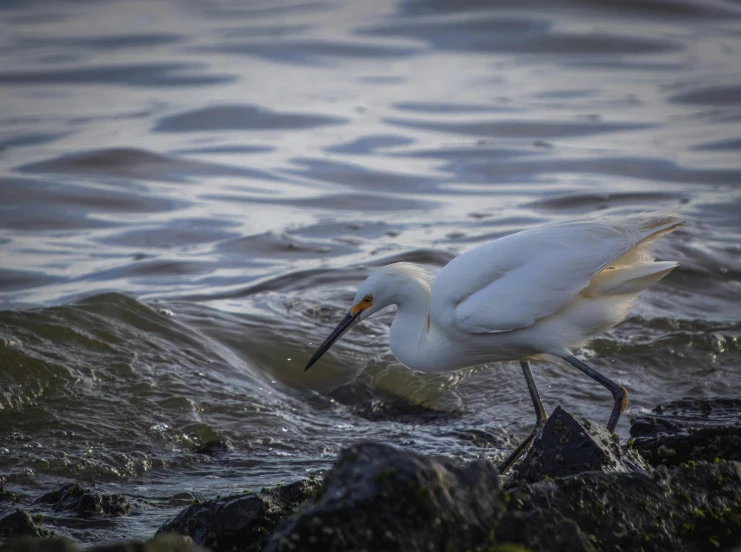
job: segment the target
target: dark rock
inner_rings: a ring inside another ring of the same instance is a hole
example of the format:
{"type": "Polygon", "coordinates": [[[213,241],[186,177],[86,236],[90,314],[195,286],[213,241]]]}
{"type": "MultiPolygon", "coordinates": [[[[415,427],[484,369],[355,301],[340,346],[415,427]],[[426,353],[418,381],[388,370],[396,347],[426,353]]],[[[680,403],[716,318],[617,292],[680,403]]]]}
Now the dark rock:
{"type": "Polygon", "coordinates": [[[163,535],[144,542],[128,542],[96,547],[88,552],[210,552],[204,548],[193,543],[191,539],[175,535],[163,535]]]}
{"type": "Polygon", "coordinates": [[[182,511],[175,519],[164,525],[157,531],[157,535],[168,533],[174,533],[190,536],[195,543],[206,546],[217,552],[221,551],[238,552],[257,552],[263,549],[279,520],[295,511],[320,484],[312,480],[302,480],[290,484],[264,490],[259,494],[246,494],[227,497],[195,504],[182,511]]]}
{"type": "Polygon", "coordinates": [[[499,521],[495,524],[489,537],[489,542],[483,550],[488,552],[495,541],[499,546],[513,545],[518,542],[527,552],[536,551],[561,552],[594,552],[595,548],[589,539],[575,522],[556,511],[543,508],[533,508],[525,511],[514,509],[505,513],[499,521]]]}
{"type": "Polygon", "coordinates": [[[455,414],[444,410],[436,410],[400,397],[379,398],[375,397],[370,399],[361,401],[353,405],[351,409],[354,415],[372,421],[383,421],[392,420],[398,423],[419,424],[427,424],[444,423],[450,420],[455,414]]]}
{"type": "Polygon", "coordinates": [[[511,494],[507,512],[494,532],[496,540],[507,540],[527,546],[533,550],[577,550],[568,546],[558,546],[549,540],[547,532],[562,527],[571,532],[573,523],[602,552],[633,550],[648,552],[682,552],[727,549],[741,544],[741,464],[736,462],[702,463],[692,466],[668,469],[662,466],[651,472],[613,473],[589,473],[521,486],[511,494]],[[520,520],[532,517],[537,521],[527,524],[520,520]]]}
{"type": "Polygon", "coordinates": [[[116,494],[102,494],[94,493],[88,489],[84,489],[78,484],[70,484],[40,497],[36,502],[40,503],[51,504],[53,509],[57,511],[68,511],[73,512],[82,517],[104,516],[109,517],[125,515],[131,511],[132,507],[123,496],[116,494]]]}
{"type": "Polygon", "coordinates": [[[648,468],[642,458],[632,450],[622,448],[616,435],[610,433],[605,427],[586,419],[572,415],[558,406],[547,421],[541,432],[535,438],[525,457],[514,469],[510,480],[534,482],[549,477],[563,477],[589,471],[597,471],[609,473],[644,471],[648,468]]]}
{"type": "Polygon", "coordinates": [[[193,451],[197,453],[212,456],[217,456],[229,452],[233,447],[230,441],[226,440],[213,440],[207,442],[193,451]]]}
{"type": "Polygon", "coordinates": [[[484,461],[475,461],[461,469],[444,460],[437,460],[382,444],[364,443],[343,450],[332,469],[325,477],[322,491],[293,518],[279,527],[267,548],[268,552],[310,550],[330,552],[350,550],[399,551],[470,550],[484,542],[503,508],[496,468],[484,461]]]}
{"type": "Polygon", "coordinates": [[[19,500],[16,494],[6,490],[3,486],[0,486],[0,502],[9,502],[14,504],[18,502],[19,500]]]}
{"type": "Polygon", "coordinates": [[[481,429],[455,429],[443,435],[450,436],[465,442],[478,448],[493,448],[504,449],[509,447],[512,448],[516,447],[519,443],[513,441],[513,437],[503,429],[497,430],[482,430],[481,429]]]}
{"type": "Polygon", "coordinates": [[[0,548],[0,552],[78,552],[79,548],[75,542],[69,539],[63,538],[54,538],[41,540],[27,537],[17,539],[13,539],[0,548]]]}
{"type": "MultiPolygon", "coordinates": [[[[687,399],[670,403],[634,423],[634,445],[658,466],[649,469],[634,450],[625,450],[602,426],[557,409],[504,490],[494,466],[481,460],[463,466],[374,443],[365,443],[343,450],[319,490],[315,481],[302,481],[268,490],[193,504],[157,533],[177,532],[219,552],[327,552],[350,550],[361,552],[447,552],[459,550],[469,552],[615,552],[634,551],[653,552],[728,551],[741,544],[741,463],[724,459],[736,458],[741,449],[736,444],[741,399],[707,401],[687,399]]],[[[198,552],[189,539],[129,543],[92,549],[99,552],[198,552]]],[[[49,532],[35,525],[27,512],[19,512],[0,520],[0,536],[5,535],[4,528],[44,537],[49,532]]],[[[90,491],[70,485],[41,499],[61,510],[90,491]]],[[[77,552],[76,545],[33,542],[24,549],[8,543],[0,552],[77,552]]],[[[471,439],[484,439],[488,435],[470,431],[471,439]]]]}
{"type": "Polygon", "coordinates": [[[730,398],[698,399],[686,398],[658,406],[651,414],[638,416],[633,420],[631,428],[632,446],[652,465],[677,465],[688,462],[704,460],[712,462],[716,458],[741,461],[741,399],[730,398]]]}
{"type": "MultiPolygon", "coordinates": [[[[189,539],[173,535],[168,535],[143,542],[126,542],[89,548],[87,552],[209,552],[205,549],[196,545],[189,539]]],[[[76,552],[80,550],[77,544],[68,539],[58,539],[40,540],[24,538],[13,541],[0,548],[0,552],[76,552]]]]}
{"type": "Polygon", "coordinates": [[[27,536],[31,536],[41,538],[55,537],[55,533],[42,528],[35,523],[28,512],[19,509],[15,512],[1,519],[0,520],[0,536],[7,538],[27,536]]]}
{"type": "Polygon", "coordinates": [[[362,381],[367,375],[354,383],[340,387],[329,393],[329,397],[341,404],[349,406],[353,414],[359,417],[373,421],[381,421],[392,420],[399,423],[420,424],[444,424],[460,414],[455,405],[450,404],[446,405],[440,404],[440,408],[432,408],[422,403],[412,401],[407,398],[362,381]]]}
{"type": "Polygon", "coordinates": [[[484,461],[475,462],[462,467],[379,444],[368,443],[344,449],[325,479],[323,489],[295,516],[279,525],[265,552],[362,550],[367,551],[487,551],[508,546],[523,546],[532,551],[601,552],[640,550],[647,552],[682,552],[727,549],[741,545],[741,464],[734,462],[697,462],[679,467],[649,469],[635,452],[621,449],[616,439],[595,423],[574,417],[557,408],[537,445],[521,479],[512,478],[510,492],[500,489],[495,469],[484,461]]]}

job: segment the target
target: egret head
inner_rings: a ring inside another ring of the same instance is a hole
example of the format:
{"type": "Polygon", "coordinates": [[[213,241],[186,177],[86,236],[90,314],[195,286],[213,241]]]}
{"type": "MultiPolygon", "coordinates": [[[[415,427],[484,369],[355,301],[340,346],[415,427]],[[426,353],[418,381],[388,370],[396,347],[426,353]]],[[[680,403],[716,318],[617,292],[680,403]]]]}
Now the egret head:
{"type": "Polygon", "coordinates": [[[405,298],[412,295],[413,291],[422,287],[428,291],[432,281],[431,276],[422,268],[409,263],[400,262],[385,266],[372,272],[359,288],[347,314],[314,353],[304,369],[307,370],[341,337],[354,325],[385,307],[403,302],[405,298]]]}

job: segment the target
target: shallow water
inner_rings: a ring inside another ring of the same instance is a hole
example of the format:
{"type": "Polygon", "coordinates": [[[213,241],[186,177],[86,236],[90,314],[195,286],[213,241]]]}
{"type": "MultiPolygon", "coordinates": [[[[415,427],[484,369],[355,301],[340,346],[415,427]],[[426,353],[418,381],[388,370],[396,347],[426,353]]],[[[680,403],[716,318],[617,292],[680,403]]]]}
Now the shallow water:
{"type": "MultiPolygon", "coordinates": [[[[700,0],[489,2],[400,1],[244,2],[4,2],[0,13],[0,479],[26,506],[41,494],[71,480],[145,501],[127,518],[99,521],[46,517],[60,532],[87,543],[147,536],[191,501],[268,485],[325,470],[341,447],[361,439],[375,439],[450,458],[500,458],[528,429],[534,417],[517,363],[500,363],[440,376],[416,374],[395,363],[386,343],[391,313],[376,317],[350,333],[311,372],[302,372],[306,359],[346,311],[355,289],[372,267],[401,259],[436,269],[468,247],[530,226],[600,213],[676,210],[690,223],[658,244],[658,258],[681,261],[681,268],[640,296],[631,318],[581,351],[597,367],[629,389],[631,404],[618,430],[626,436],[631,414],[684,395],[737,395],[741,379],[741,8],[736,2],[700,0]],[[235,449],[219,459],[194,453],[193,448],[212,439],[230,439],[235,449]]],[[[548,409],[562,403],[581,414],[607,420],[610,395],[568,367],[540,364],[533,369],[548,409]]]]}

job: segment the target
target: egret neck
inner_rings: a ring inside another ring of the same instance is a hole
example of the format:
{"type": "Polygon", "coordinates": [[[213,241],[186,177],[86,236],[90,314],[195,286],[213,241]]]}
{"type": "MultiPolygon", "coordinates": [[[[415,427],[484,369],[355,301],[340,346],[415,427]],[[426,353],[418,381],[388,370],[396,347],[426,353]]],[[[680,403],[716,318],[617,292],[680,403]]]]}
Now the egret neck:
{"type": "Polygon", "coordinates": [[[397,313],[390,330],[390,346],[393,353],[398,360],[410,368],[419,369],[425,361],[429,362],[430,358],[423,354],[429,342],[431,332],[430,307],[430,298],[432,286],[432,280],[430,276],[425,277],[417,272],[406,274],[398,274],[398,293],[394,297],[397,308],[397,313]]]}

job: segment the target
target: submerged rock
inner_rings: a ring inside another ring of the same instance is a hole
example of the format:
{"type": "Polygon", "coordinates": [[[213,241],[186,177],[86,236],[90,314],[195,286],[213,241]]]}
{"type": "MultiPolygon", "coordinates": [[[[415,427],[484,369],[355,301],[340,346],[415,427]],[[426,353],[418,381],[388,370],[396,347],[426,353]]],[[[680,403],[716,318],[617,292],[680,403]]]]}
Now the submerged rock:
{"type": "Polygon", "coordinates": [[[84,489],[78,484],[71,484],[46,494],[39,498],[36,503],[50,504],[55,511],[67,511],[75,513],[81,517],[101,516],[106,517],[125,515],[131,511],[132,507],[123,496],[116,494],[102,494],[94,493],[88,489],[84,489]]]}
{"type": "Polygon", "coordinates": [[[343,450],[330,472],[325,476],[323,488],[295,517],[279,528],[266,550],[270,552],[306,550],[326,551],[365,550],[387,551],[468,550],[483,542],[503,509],[496,469],[489,462],[477,461],[460,468],[447,461],[434,459],[378,443],[364,443],[343,450]]]}
{"type": "Polygon", "coordinates": [[[181,512],[175,519],[164,525],[157,531],[157,535],[172,533],[189,536],[195,543],[206,546],[217,552],[257,552],[263,549],[279,520],[295,511],[319,485],[312,480],[302,480],[289,484],[263,490],[259,495],[253,493],[226,497],[194,504],[181,512]]]}
{"type": "Polygon", "coordinates": [[[229,440],[211,440],[193,450],[196,453],[211,456],[218,456],[226,453],[232,450],[233,446],[229,440]]]}
{"type": "Polygon", "coordinates": [[[19,500],[18,496],[14,493],[6,490],[3,486],[0,486],[0,502],[9,502],[13,504],[17,503],[19,500]]]}
{"type": "Polygon", "coordinates": [[[634,419],[631,427],[632,445],[651,465],[677,465],[688,462],[704,460],[712,462],[715,458],[741,461],[741,399],[731,398],[697,399],[684,398],[656,408],[652,413],[639,416],[634,419]]]}
{"type": "Polygon", "coordinates": [[[634,451],[622,448],[616,435],[610,433],[605,427],[586,419],[571,414],[561,408],[557,407],[547,421],[541,432],[537,435],[523,460],[514,467],[511,479],[531,482],[538,481],[546,477],[563,477],[589,471],[598,471],[608,473],[615,473],[637,471],[645,471],[648,467],[642,458],[634,451]]]}
{"type": "Polygon", "coordinates": [[[1,519],[0,520],[0,537],[9,538],[28,536],[40,538],[47,538],[55,536],[54,532],[45,529],[36,524],[30,514],[23,510],[18,509],[13,513],[1,519]]]}

